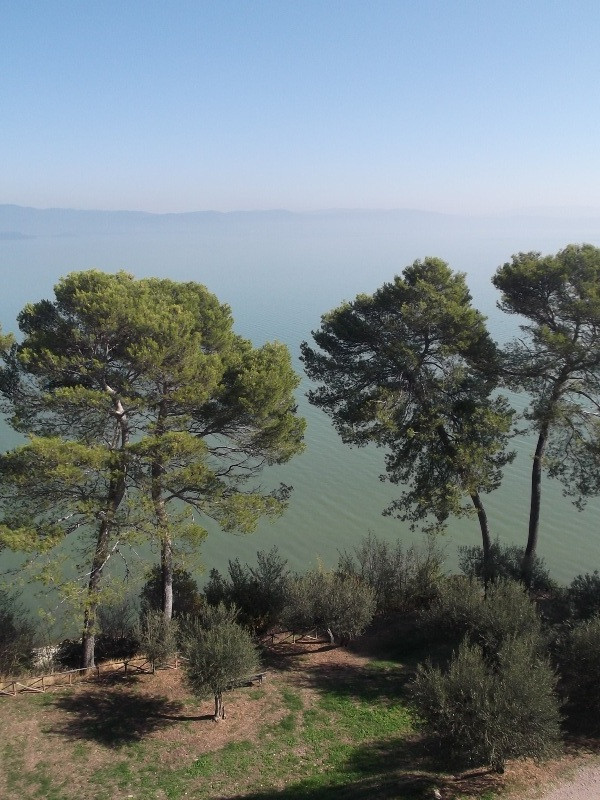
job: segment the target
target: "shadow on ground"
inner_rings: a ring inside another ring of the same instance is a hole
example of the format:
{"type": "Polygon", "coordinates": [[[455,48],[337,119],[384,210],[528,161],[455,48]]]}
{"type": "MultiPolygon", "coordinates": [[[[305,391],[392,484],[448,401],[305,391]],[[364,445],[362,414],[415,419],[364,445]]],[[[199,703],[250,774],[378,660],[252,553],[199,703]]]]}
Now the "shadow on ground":
{"type": "Polygon", "coordinates": [[[299,639],[295,644],[290,641],[272,643],[264,642],[261,651],[261,662],[264,668],[284,672],[297,670],[304,657],[317,653],[334,649],[338,646],[327,643],[321,643],[316,646],[312,643],[299,639]]]}
{"type": "Polygon", "coordinates": [[[401,699],[406,699],[406,687],[413,675],[413,671],[402,666],[383,667],[348,664],[316,664],[307,670],[301,682],[308,687],[318,689],[336,697],[357,699],[366,702],[384,701],[397,702],[401,699]]]}
{"type": "Polygon", "coordinates": [[[237,796],[239,800],[298,800],[305,797],[317,800],[389,800],[420,800],[434,797],[433,790],[437,788],[442,798],[466,797],[479,798],[487,792],[500,790],[504,780],[494,772],[487,770],[474,770],[455,776],[441,771],[440,766],[425,753],[422,742],[417,739],[398,738],[356,747],[341,770],[330,776],[326,774],[299,782],[283,789],[269,789],[237,796]]]}
{"type": "Polygon", "coordinates": [[[163,697],[150,696],[138,694],[130,685],[120,688],[113,686],[109,689],[96,688],[70,695],[58,696],[54,706],[70,715],[60,727],[54,728],[49,732],[80,740],[85,739],[97,742],[105,746],[116,748],[139,741],[146,736],[156,730],[173,725],[184,719],[196,720],[210,717],[189,717],[181,716],[182,704],[163,697]]]}

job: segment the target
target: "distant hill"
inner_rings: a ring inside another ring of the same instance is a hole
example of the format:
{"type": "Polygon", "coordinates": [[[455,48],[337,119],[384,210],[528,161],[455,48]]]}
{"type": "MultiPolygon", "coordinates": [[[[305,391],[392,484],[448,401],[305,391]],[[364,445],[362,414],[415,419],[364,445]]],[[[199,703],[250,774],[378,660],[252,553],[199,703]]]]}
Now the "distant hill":
{"type": "Polygon", "coordinates": [[[537,231],[544,236],[564,233],[565,241],[599,240],[600,234],[600,215],[585,211],[578,215],[569,209],[502,215],[467,215],[445,214],[415,210],[368,210],[336,209],[301,213],[279,210],[222,212],[210,211],[158,214],[134,211],[77,210],[60,208],[40,209],[9,204],[0,206],[0,241],[13,241],[38,237],[68,237],[84,235],[121,234],[185,230],[207,231],[229,229],[242,230],[279,227],[309,231],[345,229],[359,233],[405,232],[407,236],[423,233],[471,237],[513,235],[521,230],[531,233],[537,231]]]}

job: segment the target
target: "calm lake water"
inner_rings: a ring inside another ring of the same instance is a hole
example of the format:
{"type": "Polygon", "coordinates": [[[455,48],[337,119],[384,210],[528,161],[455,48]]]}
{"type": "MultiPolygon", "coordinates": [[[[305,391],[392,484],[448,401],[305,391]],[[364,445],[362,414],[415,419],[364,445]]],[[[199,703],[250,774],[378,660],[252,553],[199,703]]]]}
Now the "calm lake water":
{"type": "MultiPolygon", "coordinates": [[[[52,296],[52,286],[62,274],[93,267],[110,271],[125,269],[140,277],[150,275],[201,282],[232,307],[236,330],[257,344],[274,339],[288,343],[298,367],[299,344],[318,325],[321,314],[361,291],[371,292],[415,259],[432,255],[446,259],[454,269],[465,271],[476,305],[488,315],[495,338],[506,340],[517,332],[517,322],[494,309],[497,296],[489,280],[495,269],[516,251],[554,252],[572,241],[600,245],[600,220],[528,218],[479,219],[407,213],[334,213],[310,215],[275,213],[149,217],[113,214],[35,214],[0,206],[0,272],[3,279],[0,312],[3,330],[16,330],[15,316],[25,303],[52,296]]],[[[341,549],[350,549],[370,530],[390,540],[400,537],[408,544],[421,538],[400,521],[382,517],[381,511],[395,496],[394,487],[378,479],[383,470],[383,452],[373,448],[355,450],[342,445],[325,414],[310,407],[303,396],[308,384],[305,378],[298,396],[299,411],[308,421],[306,452],[269,477],[295,486],[288,510],[278,522],[262,524],[256,533],[242,536],[223,533],[208,523],[210,533],[201,550],[205,567],[225,569],[230,558],[254,562],[256,551],[277,545],[292,567],[304,567],[319,560],[333,566],[341,549]]],[[[581,514],[563,497],[559,483],[544,482],[539,550],[556,578],[565,583],[580,572],[600,567],[599,500],[593,500],[581,514]]],[[[532,442],[523,436],[514,442],[519,456],[507,470],[502,488],[484,500],[494,534],[504,542],[523,544],[526,539],[532,442]]],[[[480,543],[477,523],[470,519],[452,521],[443,540],[449,569],[455,568],[457,545],[480,543]]],[[[9,449],[18,440],[4,422],[0,426],[0,448],[9,449]]],[[[12,562],[11,556],[1,555],[3,567],[12,562]]],[[[515,405],[523,407],[523,398],[514,398],[515,405]]]]}

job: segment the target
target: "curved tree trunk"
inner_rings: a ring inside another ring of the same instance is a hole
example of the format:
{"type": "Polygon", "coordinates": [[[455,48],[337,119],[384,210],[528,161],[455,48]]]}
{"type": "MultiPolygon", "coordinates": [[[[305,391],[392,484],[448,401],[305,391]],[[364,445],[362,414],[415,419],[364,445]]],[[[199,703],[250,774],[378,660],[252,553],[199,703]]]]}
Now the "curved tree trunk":
{"type": "Polygon", "coordinates": [[[484,585],[486,588],[491,576],[491,537],[486,513],[481,500],[480,496],[478,492],[474,492],[470,496],[478,517],[482,539],[484,585]]]}
{"type": "Polygon", "coordinates": [[[543,458],[548,437],[549,427],[549,421],[545,420],[539,434],[533,461],[531,477],[531,486],[530,509],[528,537],[522,564],[522,580],[527,588],[532,588],[533,572],[533,566],[538,542],[541,499],[541,482],[543,458]]]}
{"type": "MultiPolygon", "coordinates": [[[[484,566],[484,583],[487,588],[490,572],[491,538],[487,516],[480,495],[478,491],[471,491],[469,495],[477,514],[482,538],[482,546],[484,566]]],[[[440,424],[437,428],[437,432],[440,439],[449,458],[453,461],[458,476],[463,483],[463,485],[467,483],[465,472],[457,462],[456,449],[450,438],[446,429],[440,424]]]]}

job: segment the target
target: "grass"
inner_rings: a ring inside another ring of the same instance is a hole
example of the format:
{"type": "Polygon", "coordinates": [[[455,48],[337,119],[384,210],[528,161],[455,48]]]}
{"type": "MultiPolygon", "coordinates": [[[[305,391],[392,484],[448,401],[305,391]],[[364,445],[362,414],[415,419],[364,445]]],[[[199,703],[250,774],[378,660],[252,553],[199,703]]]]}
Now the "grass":
{"type": "MultiPolygon", "coordinates": [[[[0,726],[4,734],[0,780],[0,796],[5,800],[24,797],[45,800],[190,800],[215,800],[230,797],[258,800],[343,799],[416,800],[430,795],[432,787],[448,779],[429,762],[414,731],[411,715],[404,701],[406,669],[394,659],[368,661],[357,657],[336,657],[336,650],[332,658],[319,660],[318,653],[293,662],[295,668],[275,672],[263,686],[236,690],[227,697],[228,720],[214,724],[182,687],[167,696],[155,694],[157,677],[147,676],[137,682],[115,683],[97,691],[81,687],[73,692],[21,697],[0,701],[0,726]],[[211,736],[221,743],[213,747],[211,736]]],[[[481,785],[481,793],[470,797],[482,797],[489,787],[481,785]]]]}

